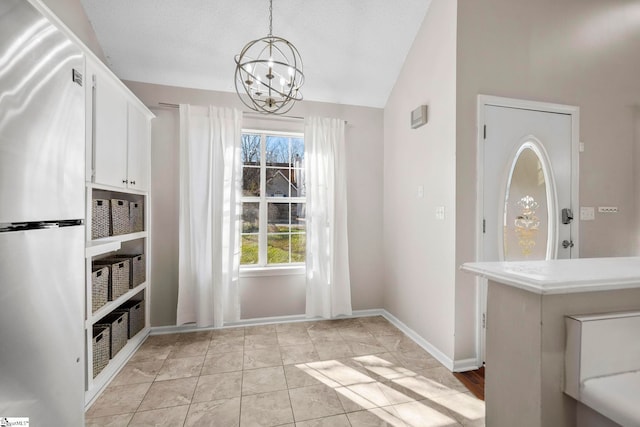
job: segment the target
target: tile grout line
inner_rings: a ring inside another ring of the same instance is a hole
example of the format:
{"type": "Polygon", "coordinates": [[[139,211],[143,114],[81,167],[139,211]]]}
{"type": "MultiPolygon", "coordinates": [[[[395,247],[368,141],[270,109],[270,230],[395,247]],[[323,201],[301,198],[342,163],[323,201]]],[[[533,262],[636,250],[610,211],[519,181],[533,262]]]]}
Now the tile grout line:
{"type": "MultiPolygon", "coordinates": [[[[126,425],[130,426],[133,421],[133,420],[138,412],[142,403],[148,394],[151,389],[152,385],[156,382],[156,379],[168,359],[169,353],[166,358],[162,361],[162,364],[159,369],[150,385],[145,394],[138,405],[134,411],[132,416],[128,424],[126,425]]],[[[173,347],[172,350],[170,351],[173,351],[173,347]]]]}
{"type": "Polygon", "coordinates": [[[204,368],[204,364],[207,356],[209,352],[209,345],[210,347],[212,337],[211,336],[207,345],[207,350],[204,355],[203,359],[202,364],[200,367],[199,373],[197,377],[196,384],[193,391],[190,401],[189,406],[187,409],[187,412],[183,421],[183,427],[185,426],[189,417],[190,411],[191,413],[191,408],[194,403],[193,400],[197,391],[199,382],[202,375],[202,372],[204,368]]]}

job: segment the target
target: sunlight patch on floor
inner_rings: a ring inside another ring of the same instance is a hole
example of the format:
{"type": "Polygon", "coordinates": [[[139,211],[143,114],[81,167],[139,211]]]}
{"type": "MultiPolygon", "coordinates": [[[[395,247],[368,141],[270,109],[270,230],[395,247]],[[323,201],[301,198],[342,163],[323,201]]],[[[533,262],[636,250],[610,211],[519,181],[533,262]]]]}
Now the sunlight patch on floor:
{"type": "Polygon", "coordinates": [[[328,360],[326,361],[307,363],[306,365],[310,368],[338,383],[344,386],[355,384],[373,382],[375,380],[368,376],[335,360],[328,360]]]}
{"type": "Polygon", "coordinates": [[[432,398],[438,396],[455,393],[459,393],[459,391],[452,389],[441,384],[436,381],[420,376],[410,377],[400,378],[392,380],[395,383],[409,389],[426,398],[432,398]]]}
{"type": "MultiPolygon", "coordinates": [[[[428,406],[425,402],[420,402],[409,396],[367,375],[336,360],[330,360],[296,365],[300,369],[326,385],[335,389],[337,393],[374,415],[395,427],[442,427],[459,425],[457,421],[446,414],[428,406]]],[[[427,386],[435,391],[436,387],[431,384],[431,380],[417,376],[417,374],[405,368],[396,366],[386,360],[372,356],[366,356],[352,359],[374,373],[399,384],[405,379],[414,379],[406,384],[424,391],[427,386]]],[[[443,388],[455,393],[460,393],[440,385],[438,389],[442,395],[443,388]]]]}
{"type": "Polygon", "coordinates": [[[476,398],[465,393],[453,394],[432,399],[439,404],[446,407],[451,411],[455,412],[470,420],[477,420],[485,418],[485,406],[484,402],[476,398]]]}
{"type": "Polygon", "coordinates": [[[363,367],[385,378],[443,406],[469,420],[478,420],[484,418],[485,414],[485,406],[483,402],[473,397],[450,388],[434,380],[423,377],[405,368],[395,366],[390,362],[373,355],[355,358],[353,359],[361,362],[363,367]]]}
{"type": "Polygon", "coordinates": [[[457,421],[437,410],[428,406],[421,402],[417,401],[383,408],[382,409],[390,412],[399,419],[405,422],[407,426],[416,427],[435,427],[456,426],[460,425],[457,421]]]}
{"type": "Polygon", "coordinates": [[[352,359],[358,363],[363,367],[372,372],[386,379],[392,380],[392,379],[417,375],[417,374],[403,367],[399,367],[388,361],[376,356],[369,355],[367,356],[356,357],[352,359]]]}
{"type": "Polygon", "coordinates": [[[376,406],[387,406],[414,401],[414,399],[382,383],[376,382],[374,383],[360,384],[347,387],[348,389],[362,397],[376,406]]]}

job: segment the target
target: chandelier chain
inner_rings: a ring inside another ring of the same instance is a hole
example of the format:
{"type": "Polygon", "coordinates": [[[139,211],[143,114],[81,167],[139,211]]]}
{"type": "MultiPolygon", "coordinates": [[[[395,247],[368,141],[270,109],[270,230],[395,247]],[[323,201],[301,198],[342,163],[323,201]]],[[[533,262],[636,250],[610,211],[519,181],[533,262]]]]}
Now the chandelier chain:
{"type": "Polygon", "coordinates": [[[273,10],[272,6],[273,0],[270,0],[269,13],[269,36],[272,36],[272,10],[273,10]]]}

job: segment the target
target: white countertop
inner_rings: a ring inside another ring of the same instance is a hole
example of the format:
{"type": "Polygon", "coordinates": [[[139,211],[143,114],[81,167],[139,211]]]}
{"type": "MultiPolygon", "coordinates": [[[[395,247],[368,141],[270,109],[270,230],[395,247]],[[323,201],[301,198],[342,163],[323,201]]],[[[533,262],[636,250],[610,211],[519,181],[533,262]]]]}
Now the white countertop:
{"type": "Polygon", "coordinates": [[[617,258],[587,258],[563,260],[508,262],[482,262],[466,263],[461,266],[462,270],[472,273],[491,280],[539,294],[564,294],[568,293],[602,291],[621,289],[640,288],[640,257],[619,257],[617,258]]]}

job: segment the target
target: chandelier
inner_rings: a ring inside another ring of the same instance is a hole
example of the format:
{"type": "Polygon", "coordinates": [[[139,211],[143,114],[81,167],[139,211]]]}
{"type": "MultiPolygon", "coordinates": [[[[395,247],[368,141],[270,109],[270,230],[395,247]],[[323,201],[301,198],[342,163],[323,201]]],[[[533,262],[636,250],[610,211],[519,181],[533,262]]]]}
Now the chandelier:
{"type": "Polygon", "coordinates": [[[235,74],[235,88],[242,102],[251,110],[267,114],[283,114],[289,111],[296,101],[302,100],[300,89],[304,82],[302,59],[294,45],[285,39],[272,35],[272,4],[273,0],[269,0],[269,32],[268,36],[249,42],[235,58],[236,67],[235,74]]]}

